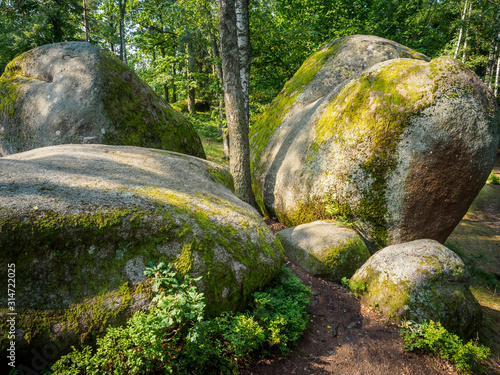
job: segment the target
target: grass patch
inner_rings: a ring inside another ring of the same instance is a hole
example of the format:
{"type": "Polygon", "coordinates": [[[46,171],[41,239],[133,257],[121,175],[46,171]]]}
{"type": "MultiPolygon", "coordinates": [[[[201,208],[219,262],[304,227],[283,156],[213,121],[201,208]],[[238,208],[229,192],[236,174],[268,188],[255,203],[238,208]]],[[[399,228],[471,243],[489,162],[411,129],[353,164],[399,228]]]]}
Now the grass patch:
{"type": "Polygon", "coordinates": [[[192,279],[187,274],[182,280],[171,265],[161,264],[157,266],[152,265],[144,272],[151,280],[155,294],[149,313],[137,312],[122,328],[109,328],[105,336],[98,339],[95,350],[88,346],[64,356],[51,367],[54,374],[152,374],[163,373],[186,374],[235,374],[256,355],[262,356],[275,351],[286,354],[302,334],[308,322],[307,308],[311,291],[284,266],[279,275],[261,291],[255,293],[247,310],[243,312],[226,312],[211,320],[204,319],[203,312],[205,307],[203,294],[198,293],[192,279]]]}

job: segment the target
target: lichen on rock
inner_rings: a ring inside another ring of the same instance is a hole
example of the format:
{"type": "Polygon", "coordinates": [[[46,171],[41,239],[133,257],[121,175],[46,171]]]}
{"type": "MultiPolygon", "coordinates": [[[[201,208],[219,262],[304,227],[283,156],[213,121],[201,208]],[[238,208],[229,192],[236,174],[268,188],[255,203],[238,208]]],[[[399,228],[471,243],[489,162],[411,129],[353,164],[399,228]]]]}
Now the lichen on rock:
{"type": "Polygon", "coordinates": [[[457,255],[443,245],[434,240],[425,239],[389,246],[379,251],[368,260],[354,275],[350,281],[350,285],[365,285],[364,291],[360,292],[362,299],[374,308],[379,310],[389,318],[414,320],[421,323],[426,320],[439,321],[446,328],[464,337],[470,336],[478,328],[482,318],[481,308],[469,289],[469,275],[463,262],[457,255]]]}
{"type": "Polygon", "coordinates": [[[0,118],[2,125],[0,132],[0,156],[7,155],[40,147],[61,144],[78,144],[99,143],[148,147],[170,150],[204,158],[205,154],[200,140],[192,125],[178,112],[172,108],[161,98],[125,64],[112,54],[85,42],[67,42],[45,45],[28,51],[17,57],[7,65],[4,73],[0,79],[0,118]]]}
{"type": "MultiPolygon", "coordinates": [[[[49,343],[59,346],[68,341],[71,345],[92,341],[108,325],[122,324],[135,310],[148,308],[150,295],[142,272],[149,261],[174,262],[179,273],[203,278],[196,283],[199,291],[204,293],[208,316],[243,307],[250,295],[278,273],[283,263],[283,248],[255,210],[241,201],[212,175],[211,170],[227,178],[228,171],[214,163],[172,152],[126,146],[82,145],[62,145],[38,149],[1,158],[0,195],[0,265],[6,278],[7,264],[16,264],[16,308],[20,336],[16,342],[19,357],[29,355],[31,349],[49,343]]],[[[1,314],[7,314],[7,292],[0,298],[1,314]]],[[[8,343],[6,330],[1,327],[3,334],[0,342],[3,350],[8,343]]]]}
{"type": "Polygon", "coordinates": [[[286,256],[305,270],[308,274],[319,276],[340,283],[344,277],[349,278],[361,267],[370,256],[369,251],[362,239],[355,231],[332,221],[317,221],[312,223],[304,224],[282,230],[276,234],[283,246],[286,256]]]}
{"type": "Polygon", "coordinates": [[[315,61],[315,54],[307,61],[257,123],[252,128],[251,146],[252,154],[253,186],[259,204],[264,212],[291,226],[326,218],[341,217],[354,225],[374,251],[386,245],[422,238],[432,238],[443,242],[463,216],[486,180],[494,159],[498,142],[498,113],[494,96],[478,77],[458,61],[445,57],[431,60],[396,43],[381,38],[366,36],[354,36],[335,40],[330,46],[337,46],[319,70],[311,66],[314,78],[304,86],[298,85],[303,79],[299,72],[310,67],[309,61],[315,61]],[[280,109],[280,103],[293,97],[293,103],[280,109]],[[286,97],[290,87],[295,88],[294,95],[286,97]],[[458,184],[448,184],[451,179],[458,184]]]}

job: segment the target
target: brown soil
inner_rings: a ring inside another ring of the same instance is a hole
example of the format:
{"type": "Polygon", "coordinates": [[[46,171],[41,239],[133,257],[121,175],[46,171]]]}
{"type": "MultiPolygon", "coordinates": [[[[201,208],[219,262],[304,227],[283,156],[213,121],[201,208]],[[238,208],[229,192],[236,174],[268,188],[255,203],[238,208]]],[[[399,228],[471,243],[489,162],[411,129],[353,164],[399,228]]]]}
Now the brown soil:
{"type": "Polygon", "coordinates": [[[307,285],[312,289],[313,295],[308,311],[310,315],[310,322],[304,334],[287,357],[276,355],[268,359],[263,359],[240,373],[244,375],[318,374],[331,374],[354,375],[358,374],[375,375],[424,374],[429,375],[440,374],[457,374],[450,365],[433,357],[403,352],[402,347],[402,340],[396,325],[386,322],[381,314],[371,311],[341,285],[308,275],[298,266],[288,261],[286,265],[307,285]]]}

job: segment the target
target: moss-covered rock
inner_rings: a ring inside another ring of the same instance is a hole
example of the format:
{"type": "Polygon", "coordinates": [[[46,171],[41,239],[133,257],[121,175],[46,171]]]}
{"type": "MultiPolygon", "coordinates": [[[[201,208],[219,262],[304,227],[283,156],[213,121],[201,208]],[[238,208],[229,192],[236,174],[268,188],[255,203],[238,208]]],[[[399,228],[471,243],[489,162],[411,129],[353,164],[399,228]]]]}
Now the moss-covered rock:
{"type": "Polygon", "coordinates": [[[68,42],[45,45],[26,52],[10,62],[0,80],[0,156],[7,155],[40,147],[61,144],[99,143],[121,145],[130,145],[170,150],[204,158],[205,156],[200,139],[193,127],[182,115],[167,104],[125,64],[109,52],[84,42],[68,42]]]}
{"type": "Polygon", "coordinates": [[[287,257],[295,263],[299,265],[309,274],[319,276],[340,283],[344,277],[350,278],[365,262],[370,256],[369,251],[362,239],[355,231],[332,221],[318,221],[282,230],[276,234],[282,244],[287,257]]]}
{"type": "MultiPolygon", "coordinates": [[[[72,345],[93,340],[108,325],[122,324],[133,311],[148,307],[150,293],[144,284],[143,272],[149,260],[173,262],[180,273],[202,278],[197,284],[199,290],[205,294],[207,315],[243,307],[251,293],[264,285],[279,272],[284,260],[282,247],[255,210],[240,200],[218,180],[231,181],[227,168],[197,158],[170,152],[126,146],[82,145],[63,145],[43,148],[0,158],[0,276],[7,281],[8,264],[15,264],[15,280],[16,343],[18,359],[29,354],[34,347],[41,354],[44,345],[55,344],[61,354],[72,345]]],[[[7,283],[3,285],[0,300],[1,351],[5,350],[8,343],[8,302],[7,283]]]]}
{"type": "Polygon", "coordinates": [[[373,251],[388,244],[399,243],[421,238],[431,238],[443,242],[463,216],[486,180],[493,164],[498,142],[498,109],[492,93],[473,72],[456,60],[445,57],[431,60],[398,44],[378,37],[354,36],[337,39],[309,58],[252,128],[251,141],[253,184],[257,200],[263,211],[288,225],[296,225],[313,220],[335,217],[350,221],[361,232],[373,251]]]}
{"type": "Polygon", "coordinates": [[[407,319],[422,323],[425,320],[440,321],[445,328],[464,337],[469,336],[475,332],[481,322],[482,316],[480,305],[469,290],[469,275],[462,260],[452,251],[434,240],[424,239],[387,247],[375,253],[354,275],[350,281],[350,286],[358,292],[367,303],[384,313],[388,318],[407,319]]]}

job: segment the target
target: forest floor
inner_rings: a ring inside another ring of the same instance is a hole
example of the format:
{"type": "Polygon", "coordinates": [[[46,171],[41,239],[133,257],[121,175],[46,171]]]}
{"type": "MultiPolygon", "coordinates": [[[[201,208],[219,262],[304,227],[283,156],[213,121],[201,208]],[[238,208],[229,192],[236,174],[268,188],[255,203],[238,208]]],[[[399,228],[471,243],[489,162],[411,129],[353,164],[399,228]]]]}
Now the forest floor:
{"type": "MultiPolygon", "coordinates": [[[[379,313],[371,309],[340,285],[320,278],[308,275],[297,265],[287,261],[287,266],[312,290],[313,294],[309,308],[310,320],[305,333],[287,356],[278,355],[268,358],[258,360],[240,373],[245,375],[306,374],[388,375],[411,374],[460,374],[449,363],[437,357],[422,354],[405,352],[402,347],[402,340],[397,324],[388,321],[379,313]]],[[[488,277],[500,277],[500,186],[487,183],[465,217],[449,238],[447,242],[459,247],[461,256],[472,271],[471,290],[482,305],[484,320],[481,328],[478,333],[479,341],[492,349],[492,355],[486,374],[500,374],[500,291],[491,288],[491,284],[486,281],[488,277]]],[[[268,226],[275,232],[285,227],[281,224],[267,219],[268,226]]],[[[494,169],[495,173],[500,177],[500,157],[498,157],[494,169]]]]}

